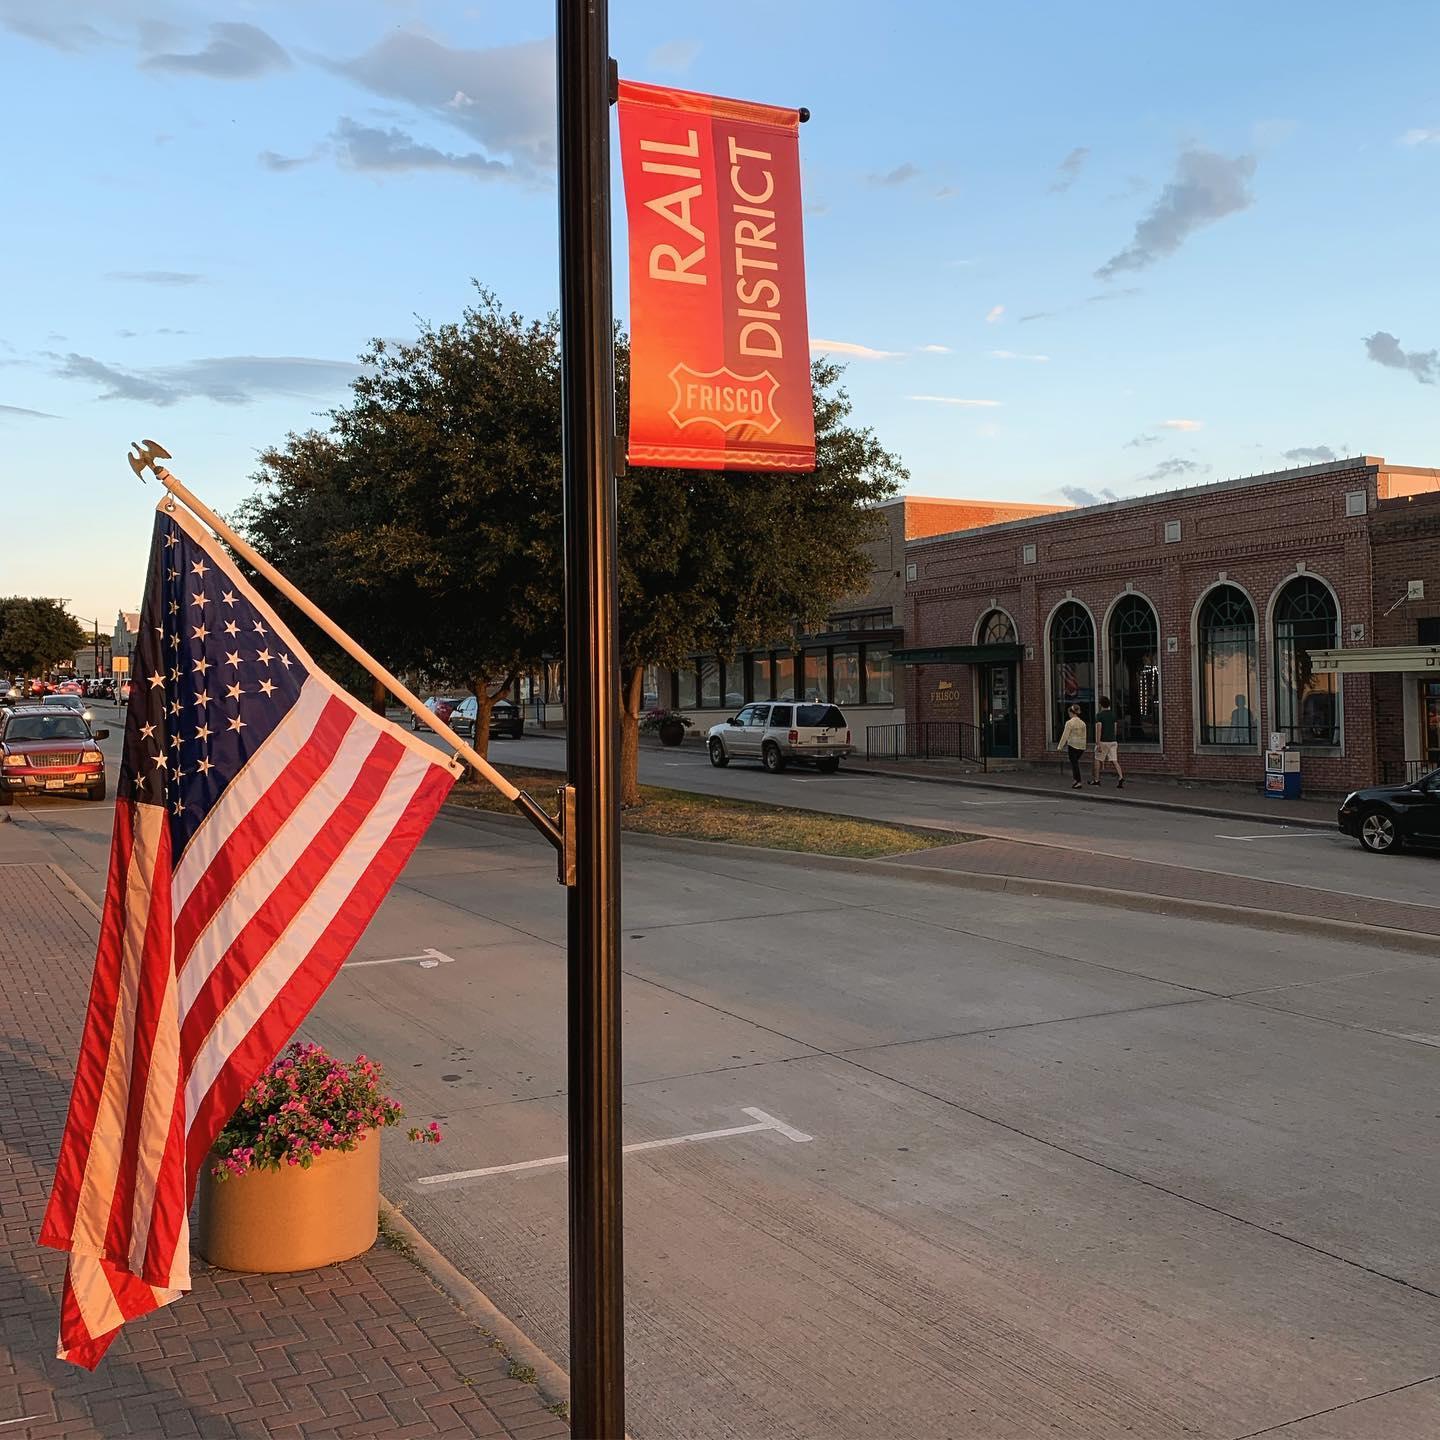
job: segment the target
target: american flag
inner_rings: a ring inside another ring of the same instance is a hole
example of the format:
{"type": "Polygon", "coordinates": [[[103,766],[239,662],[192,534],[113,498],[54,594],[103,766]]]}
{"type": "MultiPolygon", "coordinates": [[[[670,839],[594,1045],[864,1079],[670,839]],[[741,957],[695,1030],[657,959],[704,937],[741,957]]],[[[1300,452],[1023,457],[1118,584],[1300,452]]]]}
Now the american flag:
{"type": "Polygon", "coordinates": [[[463,768],[355,701],[325,676],[198,521],[163,501],[157,515],[133,673],[100,939],[74,1088],[41,1242],[70,1252],[61,1308],[59,1356],[92,1369],[123,1324],[175,1299],[190,1287],[188,1209],[211,1144],[262,1069],[276,1056],[344,962],[463,768]]]}

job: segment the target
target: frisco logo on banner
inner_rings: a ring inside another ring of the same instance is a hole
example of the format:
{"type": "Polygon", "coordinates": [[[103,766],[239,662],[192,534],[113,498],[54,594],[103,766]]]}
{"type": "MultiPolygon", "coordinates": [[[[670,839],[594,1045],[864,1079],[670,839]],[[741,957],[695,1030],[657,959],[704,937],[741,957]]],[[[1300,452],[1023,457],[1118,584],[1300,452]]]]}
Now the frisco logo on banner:
{"type": "Polygon", "coordinates": [[[622,81],[619,90],[620,141],[629,224],[631,312],[631,362],[628,459],[632,464],[702,469],[810,471],[816,467],[805,298],[798,151],[799,111],[622,81]]]}

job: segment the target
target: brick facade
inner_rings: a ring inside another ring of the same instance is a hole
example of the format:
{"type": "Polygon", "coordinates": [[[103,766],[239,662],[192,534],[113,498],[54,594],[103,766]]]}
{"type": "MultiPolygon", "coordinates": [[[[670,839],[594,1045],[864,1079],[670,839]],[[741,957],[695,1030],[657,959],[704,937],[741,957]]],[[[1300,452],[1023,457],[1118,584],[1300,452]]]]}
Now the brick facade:
{"type": "MultiPolygon", "coordinates": [[[[1400,470],[1375,457],[1362,457],[910,541],[906,554],[916,573],[906,592],[906,646],[917,649],[975,645],[981,620],[994,608],[1008,613],[1025,656],[1017,664],[1020,760],[1053,762],[1055,741],[1048,635],[1055,610],[1073,599],[1092,616],[1096,640],[1095,693],[1112,688],[1112,607],[1129,593],[1148,600],[1158,619],[1159,744],[1123,746],[1128,768],[1184,778],[1251,783],[1263,773],[1263,744],[1276,722],[1276,655],[1272,608],[1282,588],[1299,574],[1316,578],[1332,593],[1338,610],[1338,646],[1416,643],[1413,620],[1404,634],[1378,616],[1393,598],[1394,575],[1425,576],[1440,600],[1440,532],[1413,519],[1440,513],[1440,471],[1400,470]],[[1256,743],[1242,746],[1200,744],[1196,620],[1203,597],[1219,582],[1235,586],[1249,598],[1255,614],[1256,743]]],[[[1395,747],[1392,676],[1347,673],[1339,678],[1340,744],[1306,747],[1302,763],[1306,789],[1335,792],[1378,779],[1381,758],[1395,747]]],[[[928,663],[905,667],[904,694],[911,719],[980,722],[979,665],[928,663]]]]}

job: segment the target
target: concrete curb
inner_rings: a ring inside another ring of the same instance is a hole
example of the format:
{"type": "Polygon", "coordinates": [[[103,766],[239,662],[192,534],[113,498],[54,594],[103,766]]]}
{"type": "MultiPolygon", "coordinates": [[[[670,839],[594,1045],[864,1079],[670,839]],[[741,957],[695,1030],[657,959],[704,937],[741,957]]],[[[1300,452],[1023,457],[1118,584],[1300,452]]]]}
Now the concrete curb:
{"type": "MultiPolygon", "coordinates": [[[[1440,955],[1440,935],[1290,912],[1249,909],[1217,901],[1153,895],[1068,882],[961,871],[881,859],[860,859],[633,833],[624,835],[622,845],[778,865],[946,884],[956,889],[1062,899],[1136,912],[1178,916],[1276,933],[1313,935],[1428,956],[1440,955]]],[[[523,818],[447,804],[441,808],[444,816],[479,827],[509,831],[515,825],[529,826],[523,818]]]]}
{"type": "Polygon", "coordinates": [[[465,1316],[497,1340],[512,1359],[529,1366],[535,1371],[537,1388],[548,1402],[570,1402],[570,1380],[568,1374],[516,1325],[382,1194],[379,1206],[384,1223],[403,1239],[416,1263],[465,1316]]]}

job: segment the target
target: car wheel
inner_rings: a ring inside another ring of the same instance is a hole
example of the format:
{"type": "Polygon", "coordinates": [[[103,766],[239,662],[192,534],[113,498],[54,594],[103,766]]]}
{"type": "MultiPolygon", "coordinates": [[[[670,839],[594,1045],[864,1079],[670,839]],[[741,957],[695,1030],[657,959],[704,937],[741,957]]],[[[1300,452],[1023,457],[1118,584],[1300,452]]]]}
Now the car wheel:
{"type": "Polygon", "coordinates": [[[98,783],[89,787],[86,792],[87,798],[92,801],[102,801],[106,798],[107,790],[106,780],[103,777],[98,783]]]}
{"type": "Polygon", "coordinates": [[[817,761],[817,768],[821,773],[828,774],[834,774],[840,769],[840,759],[837,757],[829,757],[817,761]]]}
{"type": "Polygon", "coordinates": [[[716,768],[725,768],[729,764],[729,759],[722,742],[719,738],[714,738],[709,741],[708,751],[711,764],[716,768]]]}
{"type": "Polygon", "coordinates": [[[762,751],[762,759],[765,769],[771,773],[778,773],[785,768],[785,759],[778,745],[773,742],[767,742],[762,751]]]}
{"type": "Polygon", "coordinates": [[[1361,814],[1359,835],[1361,846],[1370,852],[1380,854],[1393,853],[1400,848],[1400,836],[1393,815],[1381,808],[1373,808],[1361,814]]]}

